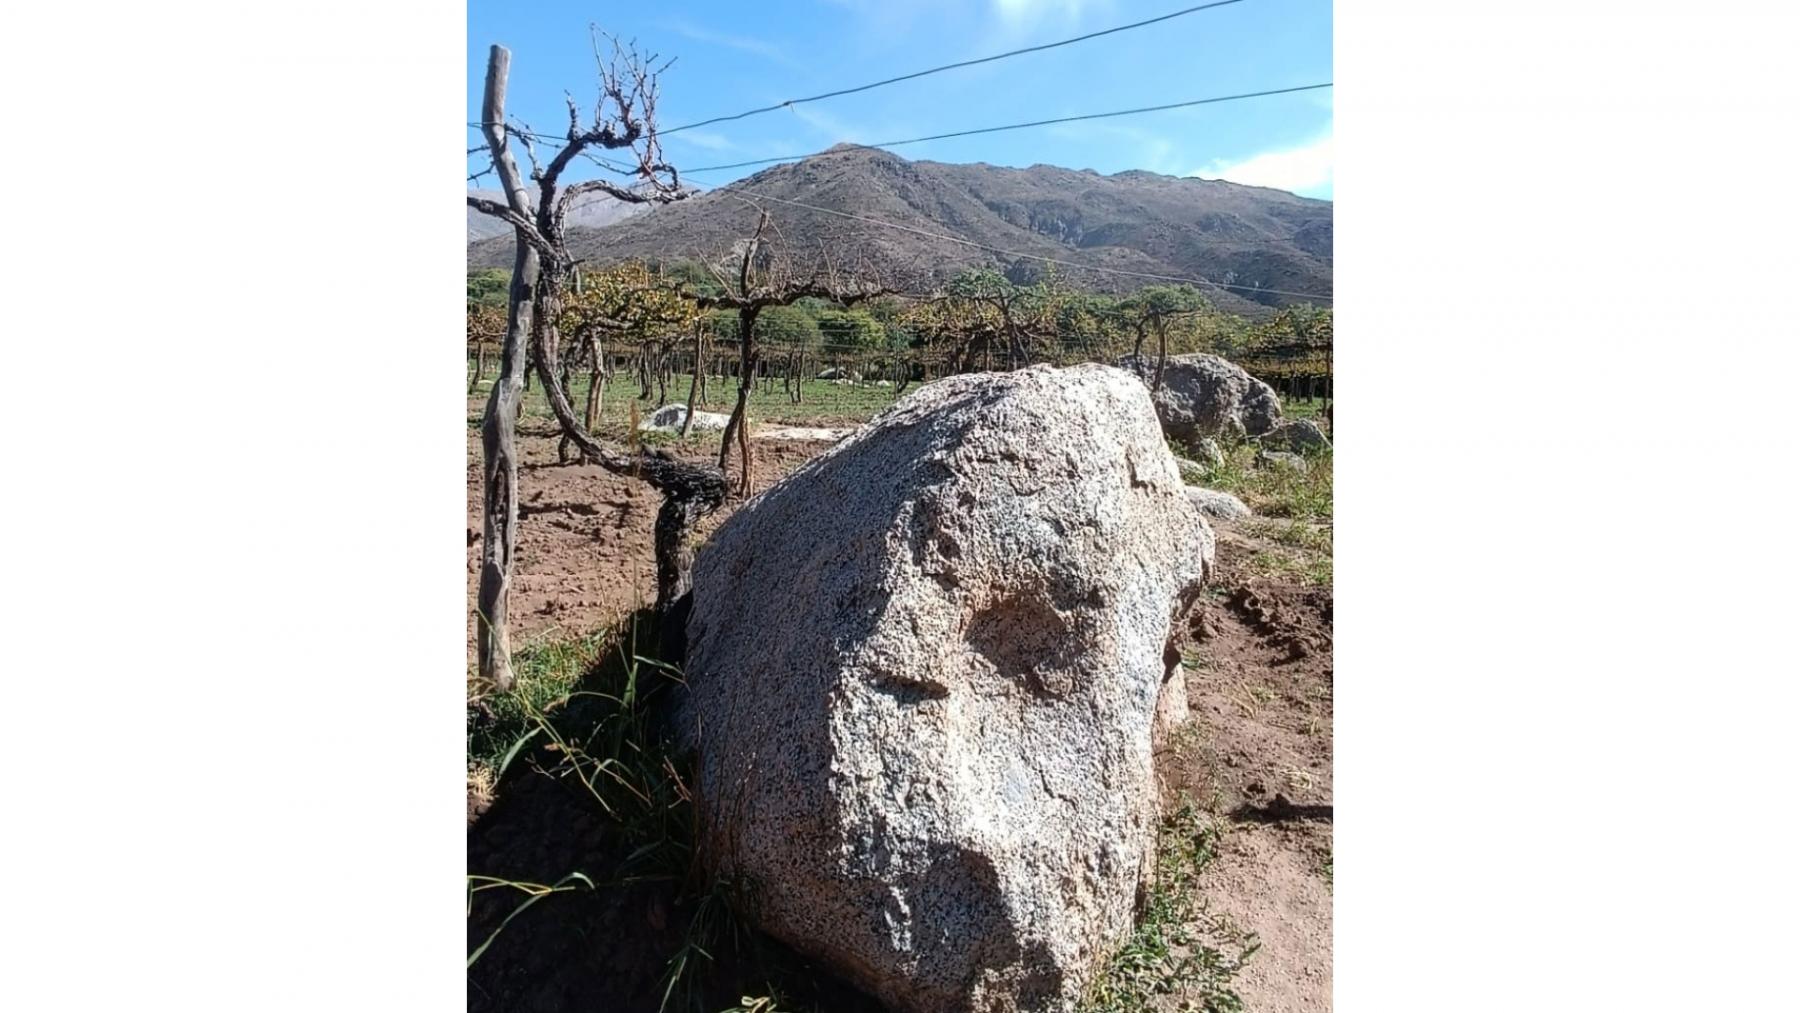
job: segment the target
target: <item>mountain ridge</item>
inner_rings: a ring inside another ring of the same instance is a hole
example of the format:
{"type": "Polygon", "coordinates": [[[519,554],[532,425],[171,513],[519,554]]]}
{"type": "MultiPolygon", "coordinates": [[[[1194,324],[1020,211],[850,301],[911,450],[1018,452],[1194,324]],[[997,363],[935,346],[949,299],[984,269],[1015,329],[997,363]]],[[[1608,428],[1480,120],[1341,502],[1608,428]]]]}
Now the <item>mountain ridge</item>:
{"type": "MultiPolygon", "coordinates": [[[[573,228],[600,228],[642,213],[649,209],[649,205],[619,202],[605,193],[595,192],[576,198],[565,217],[566,226],[573,228]]],[[[512,227],[502,220],[466,206],[468,243],[511,235],[512,227]]],[[[469,194],[506,204],[506,195],[500,190],[470,189],[469,194]]],[[[531,206],[535,207],[536,189],[532,187],[527,191],[531,206]]],[[[509,251],[505,266],[510,266],[511,256],[509,251]]]]}
{"type": "MultiPolygon", "coordinates": [[[[795,255],[824,248],[839,259],[856,260],[890,283],[931,287],[970,267],[994,267],[1023,283],[1039,277],[1048,266],[1016,254],[1074,262],[1054,270],[1080,286],[1118,293],[1160,280],[1088,269],[1094,267],[1191,280],[1223,309],[1259,317],[1295,302],[1329,303],[1331,291],[1332,203],[1273,189],[1130,169],[1113,174],[1041,164],[1022,169],[978,163],[912,161],[879,149],[841,145],[804,160],[771,167],[726,187],[599,227],[579,226],[568,230],[572,253],[599,263],[623,258],[715,260],[754,230],[757,211],[744,200],[763,195],[773,223],[795,255]],[[843,216],[901,224],[914,233],[843,216]],[[824,213],[781,202],[787,200],[826,209],[824,213]],[[968,244],[1012,252],[1006,256],[968,244]]],[[[470,267],[511,264],[511,238],[500,236],[470,243],[470,267]]]]}

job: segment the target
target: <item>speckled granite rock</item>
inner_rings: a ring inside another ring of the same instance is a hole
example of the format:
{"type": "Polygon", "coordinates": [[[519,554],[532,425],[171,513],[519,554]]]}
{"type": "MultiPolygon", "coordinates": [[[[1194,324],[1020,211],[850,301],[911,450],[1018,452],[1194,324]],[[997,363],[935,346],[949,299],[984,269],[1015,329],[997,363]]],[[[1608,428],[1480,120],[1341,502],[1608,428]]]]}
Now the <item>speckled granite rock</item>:
{"type": "MultiPolygon", "coordinates": [[[[656,431],[678,434],[686,417],[687,409],[686,404],[669,404],[656,409],[639,426],[640,431],[656,431]]],[[[696,411],[690,431],[723,430],[729,420],[729,415],[704,411],[696,411]]]]}
{"type": "Polygon", "coordinates": [[[1188,500],[1144,387],[1125,372],[1095,364],[951,377],[923,387],[733,514],[697,556],[688,631],[688,698],[677,720],[698,753],[702,856],[714,872],[744,884],[758,924],[903,1011],[1065,1010],[1131,926],[1135,891],[1152,868],[1156,802],[1151,754],[1153,714],[1180,657],[1169,648],[1175,620],[1191,606],[1213,554],[1212,530],[1188,500]]]}
{"type": "Polygon", "coordinates": [[[1256,461],[1258,467],[1274,467],[1289,468],[1304,474],[1309,470],[1308,461],[1302,456],[1291,452],[1263,450],[1258,453],[1256,461]]]}
{"type": "Polygon", "coordinates": [[[1193,460],[1207,468],[1215,468],[1221,466],[1225,460],[1224,453],[1217,441],[1211,438],[1202,438],[1191,443],[1187,448],[1193,460]]]}
{"type": "Polygon", "coordinates": [[[1258,443],[1265,448],[1295,452],[1323,451],[1331,448],[1331,443],[1317,424],[1309,419],[1296,419],[1282,422],[1269,432],[1259,437],[1258,443]]]}
{"type": "Polygon", "coordinates": [[[1232,521],[1246,519],[1252,516],[1252,510],[1236,496],[1222,491],[1206,489],[1198,486],[1189,486],[1186,490],[1187,496],[1199,511],[1210,518],[1232,521]]]}
{"type": "MultiPolygon", "coordinates": [[[[1274,390],[1236,365],[1214,354],[1194,353],[1168,357],[1161,386],[1154,395],[1156,410],[1167,438],[1183,446],[1196,446],[1205,438],[1223,436],[1238,438],[1260,435],[1276,427],[1281,422],[1281,408],[1274,390]]],[[[1156,359],[1150,355],[1142,358],[1127,356],[1119,361],[1120,366],[1135,373],[1148,386],[1155,375],[1156,359]]]]}

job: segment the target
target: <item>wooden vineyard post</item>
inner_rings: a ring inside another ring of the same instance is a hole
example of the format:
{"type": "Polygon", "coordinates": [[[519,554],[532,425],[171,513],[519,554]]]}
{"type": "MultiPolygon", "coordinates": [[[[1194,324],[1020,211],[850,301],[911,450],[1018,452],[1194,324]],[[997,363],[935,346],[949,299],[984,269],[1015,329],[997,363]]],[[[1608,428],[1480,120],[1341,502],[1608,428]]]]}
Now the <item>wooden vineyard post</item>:
{"type": "MultiPolygon", "coordinates": [[[[513,685],[507,611],[516,544],[518,516],[518,467],[515,426],[523,401],[526,335],[530,329],[534,289],[539,269],[538,249],[522,234],[516,234],[514,264],[509,296],[507,327],[500,350],[500,373],[493,386],[481,428],[483,452],[483,537],[477,607],[477,651],[479,675],[504,691],[513,685]]],[[[525,218],[531,214],[522,178],[506,144],[504,107],[510,52],[497,44],[491,47],[485,85],[482,129],[512,211],[525,218]]]]}

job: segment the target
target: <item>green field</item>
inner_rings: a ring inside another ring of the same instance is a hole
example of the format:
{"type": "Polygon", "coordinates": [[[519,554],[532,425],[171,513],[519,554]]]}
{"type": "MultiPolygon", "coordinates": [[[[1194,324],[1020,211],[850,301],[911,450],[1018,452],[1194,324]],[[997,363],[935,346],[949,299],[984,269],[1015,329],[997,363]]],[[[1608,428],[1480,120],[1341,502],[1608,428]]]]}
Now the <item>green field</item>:
{"type": "MultiPolygon", "coordinates": [[[[807,380],[802,383],[801,402],[795,405],[778,380],[772,387],[759,382],[748,400],[752,423],[785,422],[812,425],[826,420],[847,424],[863,421],[895,402],[894,388],[860,384],[840,384],[830,381],[807,380]]],[[[614,375],[603,390],[600,433],[622,435],[627,429],[631,407],[635,403],[641,419],[657,407],[655,387],[648,400],[637,400],[642,388],[634,377],[614,375]]],[[[729,415],[736,401],[736,379],[720,380],[710,379],[706,398],[696,409],[729,415]]],[[[554,419],[541,386],[534,379],[525,396],[525,418],[549,421],[554,419]]],[[[470,426],[478,427],[492,379],[491,373],[469,397],[470,426]]],[[[587,375],[571,377],[569,396],[578,415],[584,412],[589,386],[587,375]]],[[[665,403],[686,404],[691,377],[682,377],[667,388],[665,403]]],[[[918,388],[914,383],[905,392],[918,388]]]]}
{"type": "MultiPolygon", "coordinates": [[[[795,404],[778,379],[772,386],[758,382],[748,400],[753,423],[790,422],[795,424],[850,423],[864,421],[896,401],[895,388],[861,384],[841,384],[833,381],[803,380],[800,403],[795,404]]],[[[657,407],[655,387],[648,400],[636,400],[643,389],[634,377],[614,374],[603,393],[600,433],[622,436],[627,430],[632,402],[636,401],[641,418],[657,407]]],[[[708,383],[707,398],[697,409],[728,414],[735,403],[737,380],[713,378],[708,383]]],[[[525,396],[525,418],[550,421],[553,417],[540,385],[534,379],[525,396]]],[[[471,427],[478,427],[493,376],[491,369],[470,396],[468,415],[471,427]]],[[[1297,418],[1316,418],[1326,405],[1323,399],[1283,401],[1284,414],[1297,418]]],[[[586,373],[571,377],[569,397],[578,415],[584,411],[589,385],[586,373]]],[[[691,376],[682,376],[666,388],[666,403],[686,403],[691,376]]],[[[910,393],[921,385],[909,384],[902,393],[910,393]]]]}

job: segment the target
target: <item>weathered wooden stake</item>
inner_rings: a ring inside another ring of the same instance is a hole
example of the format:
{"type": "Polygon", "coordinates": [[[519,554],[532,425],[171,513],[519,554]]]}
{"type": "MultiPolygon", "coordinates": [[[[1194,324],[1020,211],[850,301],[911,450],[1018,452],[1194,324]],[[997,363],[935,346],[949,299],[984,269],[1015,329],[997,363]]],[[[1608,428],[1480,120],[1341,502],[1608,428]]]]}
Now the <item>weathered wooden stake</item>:
{"type": "MultiPolygon", "coordinates": [[[[538,250],[521,234],[515,236],[515,258],[509,296],[507,329],[500,350],[500,373],[493,387],[482,424],[484,482],[482,563],[478,587],[477,618],[478,673],[503,691],[514,683],[507,623],[508,599],[515,552],[518,517],[518,466],[514,427],[522,405],[526,359],[525,348],[539,266],[538,250]]],[[[528,219],[531,213],[522,178],[507,146],[504,107],[510,52],[497,44],[490,49],[484,95],[482,128],[511,210],[528,219]]]]}

